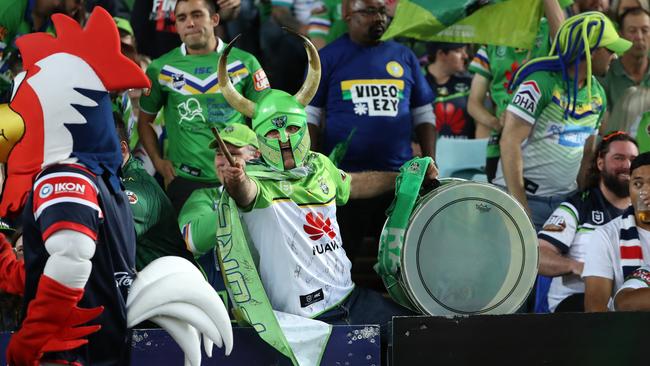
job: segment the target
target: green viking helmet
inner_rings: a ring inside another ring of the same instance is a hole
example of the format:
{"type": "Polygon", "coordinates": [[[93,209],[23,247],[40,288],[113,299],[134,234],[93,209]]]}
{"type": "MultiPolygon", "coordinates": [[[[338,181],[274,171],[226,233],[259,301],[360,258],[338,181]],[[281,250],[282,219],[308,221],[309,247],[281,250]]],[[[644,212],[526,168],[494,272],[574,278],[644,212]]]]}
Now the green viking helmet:
{"type": "Polygon", "coordinates": [[[307,38],[301,35],[296,34],[302,38],[308,55],[308,70],[305,82],[295,95],[291,95],[281,90],[271,89],[256,103],[249,100],[240,94],[234,87],[227,74],[227,57],[238,36],[230,42],[224,51],[219,61],[218,80],[221,91],[225,99],[231,106],[244,115],[252,119],[252,126],[258,138],[261,154],[266,163],[280,170],[285,170],[283,157],[281,151],[281,145],[288,142],[293,155],[296,168],[302,166],[310,148],[310,140],[306,120],[305,108],[314,96],[318,88],[321,72],[320,61],[317,50],[307,38]],[[298,132],[288,135],[285,129],[290,126],[295,126],[299,128],[298,132]],[[279,139],[265,137],[269,132],[275,130],[279,133],[279,139]]]}

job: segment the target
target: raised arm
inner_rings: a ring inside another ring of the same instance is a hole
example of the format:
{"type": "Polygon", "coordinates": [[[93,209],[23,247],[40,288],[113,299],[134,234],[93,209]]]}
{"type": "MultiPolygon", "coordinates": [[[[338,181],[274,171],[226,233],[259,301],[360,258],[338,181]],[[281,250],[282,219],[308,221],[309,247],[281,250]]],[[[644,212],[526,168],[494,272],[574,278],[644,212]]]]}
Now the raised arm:
{"type": "Polygon", "coordinates": [[[527,200],[524,187],[523,172],[523,162],[521,146],[523,142],[529,135],[532,129],[532,125],[510,111],[506,111],[503,133],[500,141],[501,157],[503,172],[507,188],[511,195],[519,201],[530,214],[530,211],[527,204],[527,200]]]}

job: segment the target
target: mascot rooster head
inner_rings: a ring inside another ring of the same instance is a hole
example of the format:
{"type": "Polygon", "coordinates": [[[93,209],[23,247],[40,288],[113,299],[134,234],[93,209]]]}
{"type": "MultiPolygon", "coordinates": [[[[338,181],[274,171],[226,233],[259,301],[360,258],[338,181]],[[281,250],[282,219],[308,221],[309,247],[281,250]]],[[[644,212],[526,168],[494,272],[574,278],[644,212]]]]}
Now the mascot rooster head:
{"type": "Polygon", "coordinates": [[[114,21],[108,12],[96,6],[84,29],[73,19],[61,14],[54,14],[52,18],[57,36],[44,33],[34,33],[20,37],[16,42],[22,56],[24,71],[15,78],[10,105],[0,105],[0,162],[6,163],[6,178],[0,201],[0,216],[12,216],[21,211],[36,175],[45,167],[60,162],[79,162],[98,175],[107,176],[116,190],[120,186],[116,175],[122,159],[113,119],[109,92],[129,89],[150,87],[150,82],[140,67],[121,54],[119,35],[114,21]]]}

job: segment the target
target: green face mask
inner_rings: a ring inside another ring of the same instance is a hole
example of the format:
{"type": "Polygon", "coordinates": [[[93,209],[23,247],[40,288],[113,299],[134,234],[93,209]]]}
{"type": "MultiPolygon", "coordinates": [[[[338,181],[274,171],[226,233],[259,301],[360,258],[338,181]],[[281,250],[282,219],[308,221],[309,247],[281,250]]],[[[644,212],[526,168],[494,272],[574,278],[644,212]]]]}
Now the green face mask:
{"type": "Polygon", "coordinates": [[[310,147],[310,139],[306,123],[306,114],[303,107],[291,95],[279,90],[272,90],[259,101],[253,121],[253,128],[257,135],[261,154],[266,163],[280,170],[286,170],[282,153],[281,144],[289,144],[296,167],[301,167],[310,147]],[[297,132],[289,134],[286,128],[297,127],[297,132]],[[275,131],[278,138],[266,137],[271,131],[275,131]]]}

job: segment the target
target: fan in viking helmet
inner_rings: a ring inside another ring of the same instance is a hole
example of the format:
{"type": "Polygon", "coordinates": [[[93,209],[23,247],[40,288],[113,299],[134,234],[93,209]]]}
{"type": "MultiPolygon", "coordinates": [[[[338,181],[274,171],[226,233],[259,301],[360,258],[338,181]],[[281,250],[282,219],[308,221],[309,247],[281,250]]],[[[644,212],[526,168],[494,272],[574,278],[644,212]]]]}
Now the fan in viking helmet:
{"type": "Polygon", "coordinates": [[[52,17],[57,36],[41,33],[30,34],[17,39],[25,70],[15,78],[10,105],[0,105],[0,162],[6,163],[6,178],[0,202],[0,216],[16,217],[22,213],[25,266],[6,255],[10,248],[2,237],[0,248],[0,282],[13,281],[13,286],[0,286],[24,292],[25,304],[23,325],[12,337],[7,350],[7,360],[10,365],[35,365],[39,363],[129,365],[131,340],[127,328],[147,319],[157,322],[171,333],[185,351],[187,362],[197,366],[200,362],[200,342],[202,334],[209,355],[213,344],[226,345],[226,353],[232,348],[232,332],[227,313],[219,297],[192,265],[187,266],[180,257],[162,257],[135,276],[135,235],[132,216],[118,177],[118,172],[122,159],[108,92],[150,86],[149,80],[139,67],[120,53],[119,35],[113,20],[104,9],[96,7],[84,29],[69,17],[58,14],[52,17]]]}

